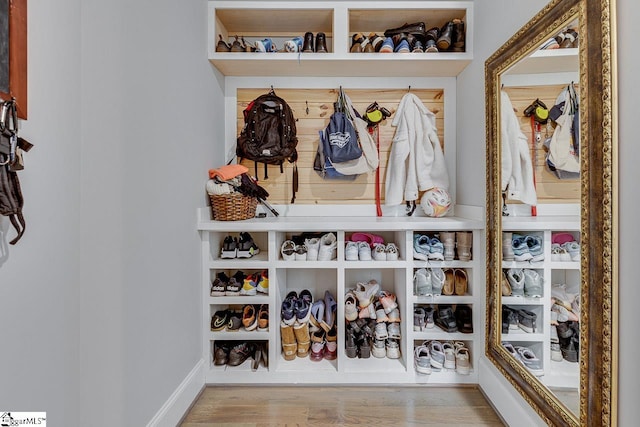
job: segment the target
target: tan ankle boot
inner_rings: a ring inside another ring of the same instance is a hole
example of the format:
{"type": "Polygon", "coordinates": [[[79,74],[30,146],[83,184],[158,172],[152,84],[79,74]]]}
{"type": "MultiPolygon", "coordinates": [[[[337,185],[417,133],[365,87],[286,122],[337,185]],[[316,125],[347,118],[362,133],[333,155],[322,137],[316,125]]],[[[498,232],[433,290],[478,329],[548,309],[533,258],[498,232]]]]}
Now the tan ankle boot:
{"type": "Polygon", "coordinates": [[[308,356],[310,346],[310,342],[309,323],[307,322],[301,323],[303,324],[293,326],[293,330],[294,334],[297,341],[297,357],[304,357],[308,356]]]}
{"type": "Polygon", "coordinates": [[[283,354],[285,360],[294,360],[296,356],[297,350],[297,343],[296,338],[294,332],[293,326],[281,323],[281,338],[282,342],[283,354]]]}
{"type": "Polygon", "coordinates": [[[461,261],[470,261],[471,257],[472,237],[473,238],[472,232],[464,231],[466,232],[456,232],[456,237],[458,253],[458,259],[461,261]]]}
{"type": "Polygon", "coordinates": [[[455,232],[440,232],[440,239],[443,244],[444,248],[444,260],[449,261],[454,260],[455,254],[455,232]]]}

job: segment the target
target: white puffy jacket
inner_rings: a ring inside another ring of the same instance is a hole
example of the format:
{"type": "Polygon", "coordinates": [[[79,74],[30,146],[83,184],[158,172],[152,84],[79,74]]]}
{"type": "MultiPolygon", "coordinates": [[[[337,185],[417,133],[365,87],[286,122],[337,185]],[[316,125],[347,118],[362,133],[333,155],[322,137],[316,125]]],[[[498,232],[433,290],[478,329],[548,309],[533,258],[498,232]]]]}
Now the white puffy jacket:
{"type": "Polygon", "coordinates": [[[529,148],[528,140],[521,129],[509,97],[505,91],[501,91],[501,103],[500,108],[501,112],[500,123],[502,156],[501,163],[502,168],[501,181],[501,188],[503,192],[508,189],[507,199],[518,200],[530,205],[537,205],[537,196],[533,178],[533,168],[529,148]]]}
{"type": "Polygon", "coordinates": [[[389,157],[386,174],[385,205],[398,205],[404,201],[414,201],[418,199],[419,191],[424,191],[434,187],[439,187],[448,191],[449,179],[443,154],[440,144],[435,123],[435,114],[428,110],[416,95],[407,92],[401,100],[392,123],[396,128],[389,157]]]}

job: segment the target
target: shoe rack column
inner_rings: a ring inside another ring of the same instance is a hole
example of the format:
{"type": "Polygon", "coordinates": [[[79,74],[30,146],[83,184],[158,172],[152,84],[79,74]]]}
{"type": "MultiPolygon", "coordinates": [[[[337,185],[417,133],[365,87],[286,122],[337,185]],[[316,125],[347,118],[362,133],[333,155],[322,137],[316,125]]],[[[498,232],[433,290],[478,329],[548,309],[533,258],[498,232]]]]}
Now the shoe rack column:
{"type": "Polygon", "coordinates": [[[344,5],[337,5],[334,7],[333,24],[333,52],[337,55],[342,56],[348,54],[350,47],[349,25],[348,8],[344,5]]]}

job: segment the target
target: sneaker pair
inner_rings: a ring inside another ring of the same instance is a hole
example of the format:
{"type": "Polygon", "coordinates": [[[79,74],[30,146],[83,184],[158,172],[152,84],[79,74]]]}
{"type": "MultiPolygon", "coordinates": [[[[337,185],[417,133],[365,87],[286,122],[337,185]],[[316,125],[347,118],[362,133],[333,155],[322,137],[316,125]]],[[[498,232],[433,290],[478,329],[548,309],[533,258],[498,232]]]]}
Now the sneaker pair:
{"type": "Polygon", "coordinates": [[[255,48],[256,52],[267,53],[273,52],[277,52],[277,48],[275,44],[272,40],[271,38],[264,38],[266,39],[259,40],[255,42],[255,48]]]}
{"type": "Polygon", "coordinates": [[[522,235],[513,233],[512,238],[512,247],[515,261],[520,261],[539,262],[544,260],[542,240],[539,236],[533,235],[522,235]]]}
{"type": "Polygon", "coordinates": [[[372,253],[370,245],[367,242],[361,241],[360,242],[348,241],[345,246],[345,260],[350,261],[368,261],[372,260],[372,253]]]}
{"type": "Polygon", "coordinates": [[[509,353],[520,362],[534,375],[539,377],[544,375],[544,371],[542,366],[542,362],[530,348],[522,346],[514,346],[508,342],[503,342],[502,344],[509,353]]]}
{"type": "Polygon", "coordinates": [[[415,233],[413,241],[414,255],[414,259],[427,260],[437,260],[444,261],[444,244],[436,237],[430,238],[429,236],[415,233]]]}
{"type": "Polygon", "coordinates": [[[358,306],[362,309],[366,308],[373,303],[374,299],[380,291],[380,284],[375,280],[373,279],[366,283],[360,282],[356,283],[356,288],[353,292],[358,301],[358,306]]]}
{"type": "Polygon", "coordinates": [[[255,255],[257,255],[260,251],[250,234],[246,232],[240,232],[239,239],[230,235],[226,236],[223,242],[221,253],[221,258],[229,259],[234,258],[250,258],[255,255]]]}
{"type": "Polygon", "coordinates": [[[421,268],[415,271],[414,276],[414,294],[417,296],[440,296],[446,279],[445,274],[443,269],[438,267],[429,269],[421,268]]]}
{"type": "Polygon", "coordinates": [[[393,243],[388,243],[386,246],[382,243],[375,243],[372,252],[372,258],[377,261],[398,261],[398,250],[397,246],[393,243]]]}
{"type": "Polygon", "coordinates": [[[281,253],[283,260],[288,261],[296,260],[297,261],[306,261],[308,250],[305,244],[297,245],[291,240],[285,240],[281,246],[281,253]]]}
{"type": "Polygon", "coordinates": [[[242,271],[237,271],[233,276],[229,278],[228,282],[226,283],[225,296],[236,296],[241,294],[241,290],[245,280],[246,276],[242,271]]]}
{"type": "Polygon", "coordinates": [[[269,283],[267,270],[263,270],[262,272],[258,272],[250,274],[244,277],[242,288],[240,290],[240,295],[254,296],[257,295],[257,292],[268,294],[268,283],[269,283]]]}
{"type": "Polygon", "coordinates": [[[524,296],[538,298],[542,297],[543,291],[543,277],[535,270],[531,269],[511,268],[506,271],[506,276],[511,289],[511,296],[521,297],[524,296]]]}
{"type": "Polygon", "coordinates": [[[386,37],[382,44],[382,45],[379,51],[381,53],[407,53],[411,52],[411,47],[409,43],[406,39],[407,38],[403,38],[395,45],[392,37],[386,37]]]}

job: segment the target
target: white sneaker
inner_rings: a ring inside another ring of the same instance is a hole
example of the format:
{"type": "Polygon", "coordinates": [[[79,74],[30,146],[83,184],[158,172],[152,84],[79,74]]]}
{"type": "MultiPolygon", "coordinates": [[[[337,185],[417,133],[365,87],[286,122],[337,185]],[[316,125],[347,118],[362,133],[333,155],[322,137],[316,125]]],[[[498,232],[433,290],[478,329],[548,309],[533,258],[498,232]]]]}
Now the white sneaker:
{"type": "Polygon", "coordinates": [[[296,247],[295,243],[291,240],[285,240],[282,245],[281,248],[281,252],[283,260],[288,261],[294,260],[295,258],[295,251],[296,247]]]}
{"type": "Polygon", "coordinates": [[[295,256],[294,256],[296,261],[306,261],[307,259],[307,247],[304,245],[297,245],[295,251],[295,256]]]}
{"type": "Polygon", "coordinates": [[[562,246],[568,253],[570,257],[571,261],[575,262],[580,261],[580,246],[577,242],[573,241],[572,242],[568,242],[562,245],[562,246]]]}
{"type": "Polygon", "coordinates": [[[389,261],[397,261],[399,258],[398,250],[397,246],[393,243],[388,243],[385,248],[386,256],[386,260],[389,261]]]}
{"type": "Polygon", "coordinates": [[[372,260],[371,252],[371,248],[367,242],[358,242],[358,254],[359,260],[364,261],[368,261],[372,260]]]}
{"type": "Polygon", "coordinates": [[[444,353],[445,357],[443,368],[454,370],[456,367],[455,352],[455,348],[451,342],[443,342],[442,345],[442,349],[444,353]]]}
{"type": "Polygon", "coordinates": [[[373,248],[372,255],[373,260],[378,261],[385,261],[387,260],[386,247],[384,244],[375,243],[373,248]]]}
{"type": "Polygon", "coordinates": [[[456,372],[461,375],[468,375],[470,372],[470,357],[469,350],[465,347],[460,347],[456,349],[455,358],[456,356],[456,372]]]}
{"type": "Polygon", "coordinates": [[[386,346],[386,354],[387,358],[392,359],[396,359],[400,358],[400,350],[398,340],[394,339],[387,339],[386,346]]]}
{"type": "Polygon", "coordinates": [[[353,292],[350,289],[345,296],[345,316],[346,320],[351,321],[355,321],[358,317],[357,300],[353,292]]]}
{"type": "Polygon", "coordinates": [[[320,247],[318,253],[318,261],[329,261],[336,258],[337,240],[335,234],[331,233],[327,233],[322,236],[320,240],[320,247]]]}
{"type": "Polygon", "coordinates": [[[305,239],[305,245],[307,248],[307,260],[310,261],[316,261],[318,260],[318,256],[320,244],[320,239],[318,238],[312,238],[308,239],[305,239]]]}
{"type": "Polygon", "coordinates": [[[358,244],[355,242],[351,241],[347,241],[345,247],[345,260],[350,261],[356,261],[359,259],[358,256],[358,244]]]}
{"type": "Polygon", "coordinates": [[[380,285],[374,280],[372,280],[367,283],[363,283],[361,282],[357,283],[354,293],[358,301],[360,308],[365,308],[372,304],[373,300],[380,290],[380,285]]]}

